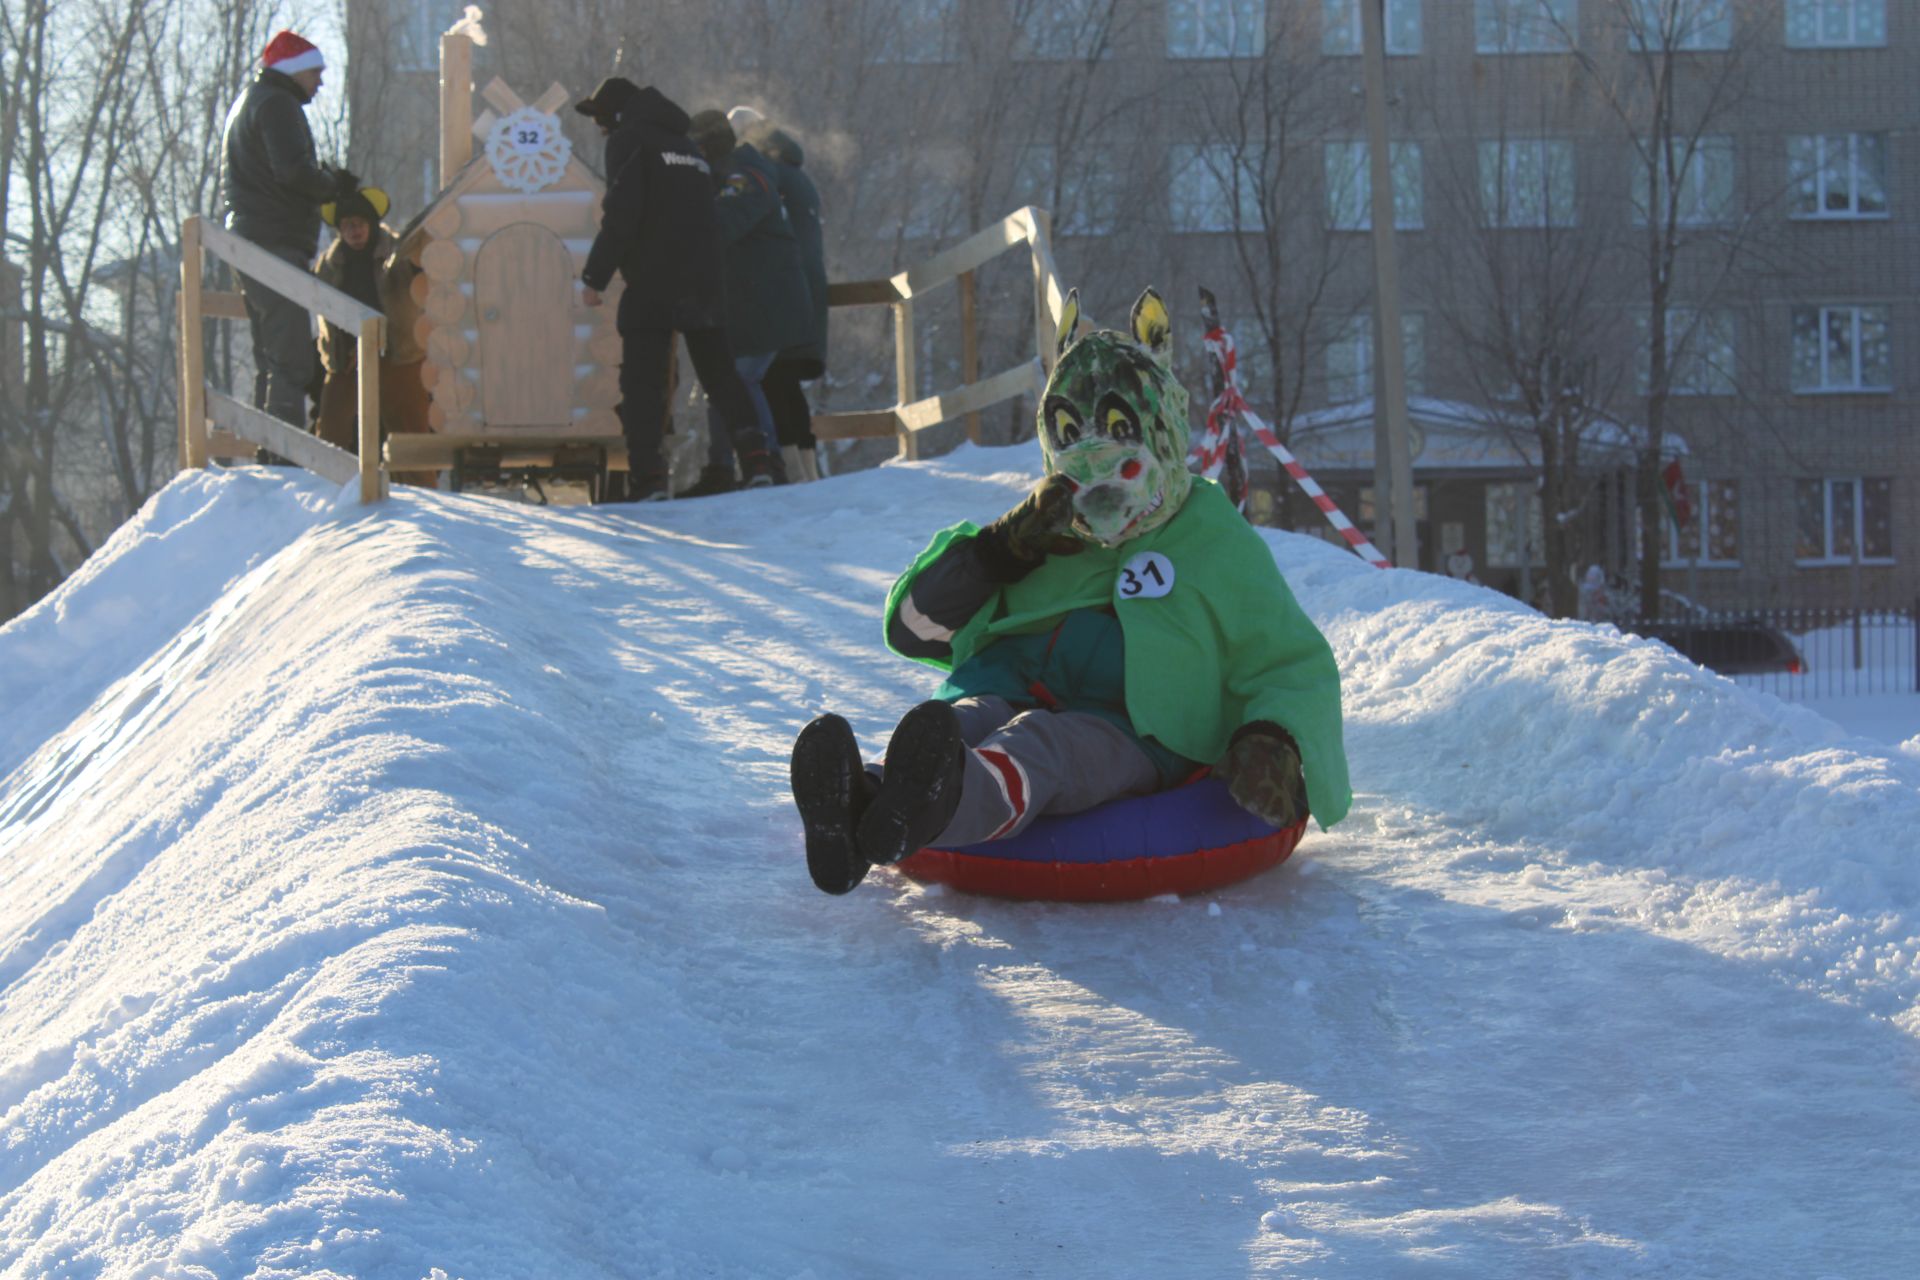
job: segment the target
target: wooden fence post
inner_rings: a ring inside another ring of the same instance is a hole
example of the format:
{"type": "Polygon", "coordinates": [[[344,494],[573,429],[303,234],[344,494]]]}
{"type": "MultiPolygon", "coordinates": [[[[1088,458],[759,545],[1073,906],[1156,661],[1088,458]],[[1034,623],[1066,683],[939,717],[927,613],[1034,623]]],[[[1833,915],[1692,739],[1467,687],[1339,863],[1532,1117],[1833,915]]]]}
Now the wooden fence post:
{"type": "MultiPolygon", "coordinates": [[[[959,274],[957,281],[959,300],[962,346],[961,363],[961,377],[963,384],[970,385],[979,380],[979,359],[976,308],[976,287],[975,272],[969,270],[959,274]]],[[[977,409],[966,414],[968,440],[976,445],[982,444],[981,414],[977,409]]]]}
{"type": "Polygon", "coordinates": [[[1030,210],[1033,225],[1030,240],[1034,282],[1034,308],[1036,349],[1041,365],[1043,375],[1051,371],[1054,360],[1053,342],[1057,326],[1048,304],[1047,293],[1048,282],[1046,264],[1050,259],[1051,220],[1049,211],[1035,207],[1030,210]]]}
{"type": "Polygon", "coordinates": [[[357,345],[358,375],[359,455],[360,496],[362,503],[375,503],[384,496],[381,460],[380,405],[379,389],[382,318],[370,315],[361,322],[357,345]]]}
{"type": "Polygon", "coordinates": [[[191,216],[183,221],[180,250],[180,294],[178,308],[181,345],[179,363],[180,462],[183,469],[206,467],[210,458],[206,409],[205,355],[202,295],[202,241],[200,216],[191,216]]]}
{"type": "MultiPolygon", "coordinates": [[[[913,310],[911,299],[893,303],[896,368],[896,407],[904,406],[916,400],[918,390],[913,310]]],[[[903,426],[899,436],[901,457],[915,461],[920,456],[915,432],[903,426]]]]}

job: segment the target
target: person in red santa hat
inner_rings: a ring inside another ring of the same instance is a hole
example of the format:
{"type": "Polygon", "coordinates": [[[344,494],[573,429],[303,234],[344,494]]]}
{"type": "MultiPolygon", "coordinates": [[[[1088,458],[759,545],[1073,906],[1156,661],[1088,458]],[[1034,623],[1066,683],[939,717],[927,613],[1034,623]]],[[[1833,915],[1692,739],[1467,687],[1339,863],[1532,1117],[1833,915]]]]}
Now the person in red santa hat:
{"type": "MultiPolygon", "coordinates": [[[[222,176],[227,228],[306,272],[319,240],[320,206],[358,190],[359,178],[345,169],[319,164],[304,110],[321,85],[326,61],[316,45],[285,29],[274,36],[261,54],[262,70],[231,107],[226,120],[222,145],[222,176]]],[[[315,345],[306,308],[242,273],[241,283],[251,328],[256,371],[254,405],[285,421],[304,427],[306,389],[315,376],[315,345]]]]}

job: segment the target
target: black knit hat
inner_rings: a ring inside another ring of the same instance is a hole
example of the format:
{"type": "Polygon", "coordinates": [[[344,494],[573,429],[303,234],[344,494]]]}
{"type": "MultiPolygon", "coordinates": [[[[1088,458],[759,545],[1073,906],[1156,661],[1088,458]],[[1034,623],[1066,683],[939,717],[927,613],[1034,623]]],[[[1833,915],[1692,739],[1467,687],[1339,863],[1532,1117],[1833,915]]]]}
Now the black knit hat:
{"type": "Polygon", "coordinates": [[[737,144],[737,138],[726,114],[718,110],[709,109],[696,112],[691,118],[688,129],[690,137],[710,162],[723,159],[732,152],[737,144]]]}
{"type": "Polygon", "coordinates": [[[574,104],[574,109],[581,114],[608,125],[617,123],[621,114],[640,93],[639,87],[623,77],[613,76],[602,80],[587,97],[574,104]]]}

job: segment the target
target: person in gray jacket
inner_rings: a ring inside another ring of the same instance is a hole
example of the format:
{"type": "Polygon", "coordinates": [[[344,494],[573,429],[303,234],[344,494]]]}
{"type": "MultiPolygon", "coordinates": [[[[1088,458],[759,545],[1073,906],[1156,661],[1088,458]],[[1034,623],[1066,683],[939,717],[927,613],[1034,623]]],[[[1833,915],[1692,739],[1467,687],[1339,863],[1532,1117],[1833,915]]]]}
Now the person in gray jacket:
{"type": "MultiPolygon", "coordinates": [[[[358,190],[358,178],[346,170],[319,165],[304,109],[320,88],[325,64],[320,49],[291,31],[280,31],[262,53],[262,70],[235,102],[227,115],[222,144],[222,181],[228,229],[306,273],[318,246],[321,205],[358,190]]],[[[308,310],[243,273],[240,280],[251,329],[256,373],[253,405],[295,426],[306,425],[305,396],[316,370],[316,350],[308,310]]]]}

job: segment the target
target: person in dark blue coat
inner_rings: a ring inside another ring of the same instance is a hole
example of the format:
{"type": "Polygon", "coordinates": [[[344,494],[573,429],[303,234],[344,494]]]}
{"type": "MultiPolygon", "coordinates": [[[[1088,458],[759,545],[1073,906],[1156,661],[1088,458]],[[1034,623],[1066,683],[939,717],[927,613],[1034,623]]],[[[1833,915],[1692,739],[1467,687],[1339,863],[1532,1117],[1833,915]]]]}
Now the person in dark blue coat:
{"type": "Polygon", "coordinates": [[[657,89],[616,77],[604,81],[575,109],[594,120],[606,136],[607,180],[602,222],[582,272],[583,301],[597,307],[616,269],[626,281],[616,320],[622,343],[620,418],[629,453],[628,498],[643,501],[669,497],[668,468],[660,446],[667,411],[673,335],[680,333],[698,378],[721,425],[719,449],[737,448],[743,471],[770,484],[777,463],[762,439],[755,407],[737,373],[726,329],[725,252],[714,202],[711,167],[688,137],[689,116],[657,89]]]}
{"type": "Polygon", "coordinates": [[[807,341],[779,353],[762,382],[789,476],[796,481],[819,479],[816,444],[811,425],[811,408],[802,384],[825,376],[829,315],[821,196],[815,184],[803,170],[804,152],[799,142],[751,106],[736,106],[727,115],[736,132],[772,163],[781,200],[795,236],[809,290],[811,333],[807,341]]]}
{"type": "MultiPolygon", "coordinates": [[[[779,353],[809,341],[811,302],[796,237],[780,198],[776,168],[750,144],[738,142],[723,113],[703,110],[692,117],[692,137],[719,176],[715,205],[726,250],[726,325],[737,368],[752,399],[765,446],[778,460],[779,440],[761,382],[779,353]]],[[[710,436],[708,465],[701,482],[723,484],[730,466],[722,435],[710,436]]]]}

